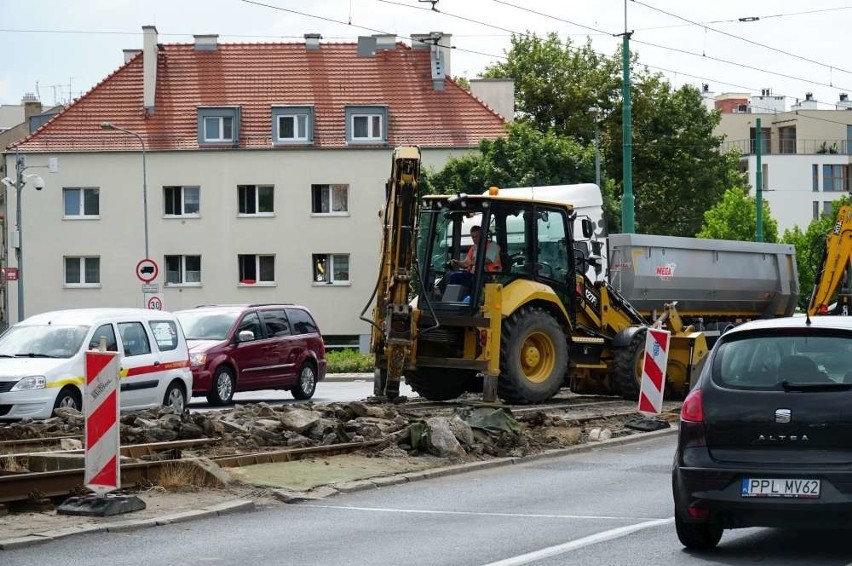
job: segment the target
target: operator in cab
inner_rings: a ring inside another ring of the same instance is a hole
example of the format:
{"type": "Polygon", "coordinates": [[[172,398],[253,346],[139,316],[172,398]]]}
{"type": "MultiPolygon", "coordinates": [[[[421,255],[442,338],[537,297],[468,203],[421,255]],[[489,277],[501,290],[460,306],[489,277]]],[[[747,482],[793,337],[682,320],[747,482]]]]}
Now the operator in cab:
{"type": "MultiPolygon", "coordinates": [[[[468,249],[465,259],[461,260],[452,259],[450,263],[454,267],[459,268],[468,272],[472,273],[475,267],[477,249],[481,238],[481,226],[473,226],[470,231],[470,235],[473,243],[468,249]]],[[[496,272],[502,270],[501,259],[500,246],[489,239],[486,243],[485,272],[496,272]]]]}

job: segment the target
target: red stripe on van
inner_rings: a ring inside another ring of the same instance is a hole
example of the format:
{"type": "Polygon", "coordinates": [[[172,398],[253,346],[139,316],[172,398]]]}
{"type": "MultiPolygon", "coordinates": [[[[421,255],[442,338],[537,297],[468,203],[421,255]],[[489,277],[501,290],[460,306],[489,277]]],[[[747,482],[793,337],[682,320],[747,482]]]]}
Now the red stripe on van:
{"type": "Polygon", "coordinates": [[[147,374],[167,370],[176,369],[189,366],[189,360],[185,360],[183,361],[171,362],[154,365],[141,366],[127,369],[125,377],[128,377],[147,374]]]}

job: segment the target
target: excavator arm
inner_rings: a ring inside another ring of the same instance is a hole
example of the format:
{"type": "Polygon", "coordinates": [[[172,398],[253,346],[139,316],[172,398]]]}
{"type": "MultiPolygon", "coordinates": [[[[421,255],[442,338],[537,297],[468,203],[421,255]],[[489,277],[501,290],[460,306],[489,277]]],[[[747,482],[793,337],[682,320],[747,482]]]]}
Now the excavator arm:
{"type": "Polygon", "coordinates": [[[829,313],[829,306],[831,302],[848,271],[852,257],[852,207],[843,206],[840,210],[833,228],[826,240],[826,248],[816,273],[814,286],[807,312],[809,316],[829,314],[849,314],[848,296],[842,296],[838,298],[838,308],[829,313]]]}
{"type": "Polygon", "coordinates": [[[409,303],[416,249],[416,232],[418,216],[418,189],[420,177],[421,154],[419,147],[403,146],[395,149],[392,158],[391,175],[386,184],[386,202],[381,214],[383,236],[380,255],[379,276],[376,289],[376,303],[373,311],[371,349],[375,357],[377,371],[376,375],[375,394],[392,399],[398,396],[401,377],[413,354],[416,326],[413,310],[409,303]]]}

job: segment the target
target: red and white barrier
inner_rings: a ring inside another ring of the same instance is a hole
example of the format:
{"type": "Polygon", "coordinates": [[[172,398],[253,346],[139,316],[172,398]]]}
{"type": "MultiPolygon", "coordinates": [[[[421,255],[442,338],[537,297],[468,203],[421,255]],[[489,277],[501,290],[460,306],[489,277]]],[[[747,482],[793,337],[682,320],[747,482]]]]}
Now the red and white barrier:
{"type": "Polygon", "coordinates": [[[670,341],[670,331],[649,328],[647,332],[638,407],[638,411],[645,414],[653,415],[661,413],[663,401],[667,360],[670,341]]]}
{"type": "Polygon", "coordinates": [[[120,442],[118,416],[119,418],[119,357],[117,352],[103,352],[91,351],[86,353],[85,430],[86,441],[85,462],[85,486],[100,496],[120,488],[119,448],[120,442]]]}

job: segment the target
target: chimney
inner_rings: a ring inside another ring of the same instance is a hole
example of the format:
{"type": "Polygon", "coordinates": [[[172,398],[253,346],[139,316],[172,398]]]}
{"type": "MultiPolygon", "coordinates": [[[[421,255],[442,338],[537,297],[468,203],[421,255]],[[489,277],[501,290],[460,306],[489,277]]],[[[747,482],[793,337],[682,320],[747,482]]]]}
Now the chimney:
{"type": "Polygon", "coordinates": [[[512,122],[514,115],[514,79],[470,79],[471,94],[478,98],[494,111],[500,115],[508,122],[512,122]]]}
{"type": "Polygon", "coordinates": [[[814,100],[812,92],[806,92],[805,99],[792,106],[792,110],[814,110],[818,109],[818,102],[814,100]]]}
{"type": "Polygon", "coordinates": [[[427,34],[411,34],[412,46],[415,49],[430,49],[433,86],[434,90],[443,90],[445,77],[451,76],[450,58],[451,48],[451,34],[446,34],[442,32],[431,32],[427,34]]]}
{"type": "Polygon", "coordinates": [[[319,42],[322,37],[320,33],[308,33],[304,34],[305,44],[306,50],[317,50],[321,47],[319,42]]]}
{"type": "Polygon", "coordinates": [[[124,63],[126,64],[130,62],[136,55],[143,51],[140,49],[123,49],[124,59],[124,63]]]}
{"type": "Polygon", "coordinates": [[[24,95],[21,102],[24,107],[24,122],[28,121],[30,117],[41,113],[43,109],[41,102],[37,99],[33,93],[29,92],[24,95]]]}
{"type": "Polygon", "coordinates": [[[390,34],[374,34],[373,36],[376,41],[376,49],[396,49],[396,35],[390,34]]]}
{"type": "Polygon", "coordinates": [[[143,26],[143,105],[146,115],[153,114],[155,109],[155,101],[157,77],[158,47],[158,34],[155,26],[143,26]]]}
{"type": "Polygon", "coordinates": [[[711,91],[709,83],[702,83],[701,91],[701,95],[704,106],[708,111],[712,111],[716,108],[715,93],[711,91]]]}
{"type": "Polygon", "coordinates": [[[194,45],[196,51],[215,51],[217,48],[218,38],[218,34],[201,34],[197,35],[194,35],[194,45]]]}
{"type": "Polygon", "coordinates": [[[836,110],[852,110],[852,101],[850,101],[847,93],[840,93],[839,100],[836,104],[836,110]]]}

